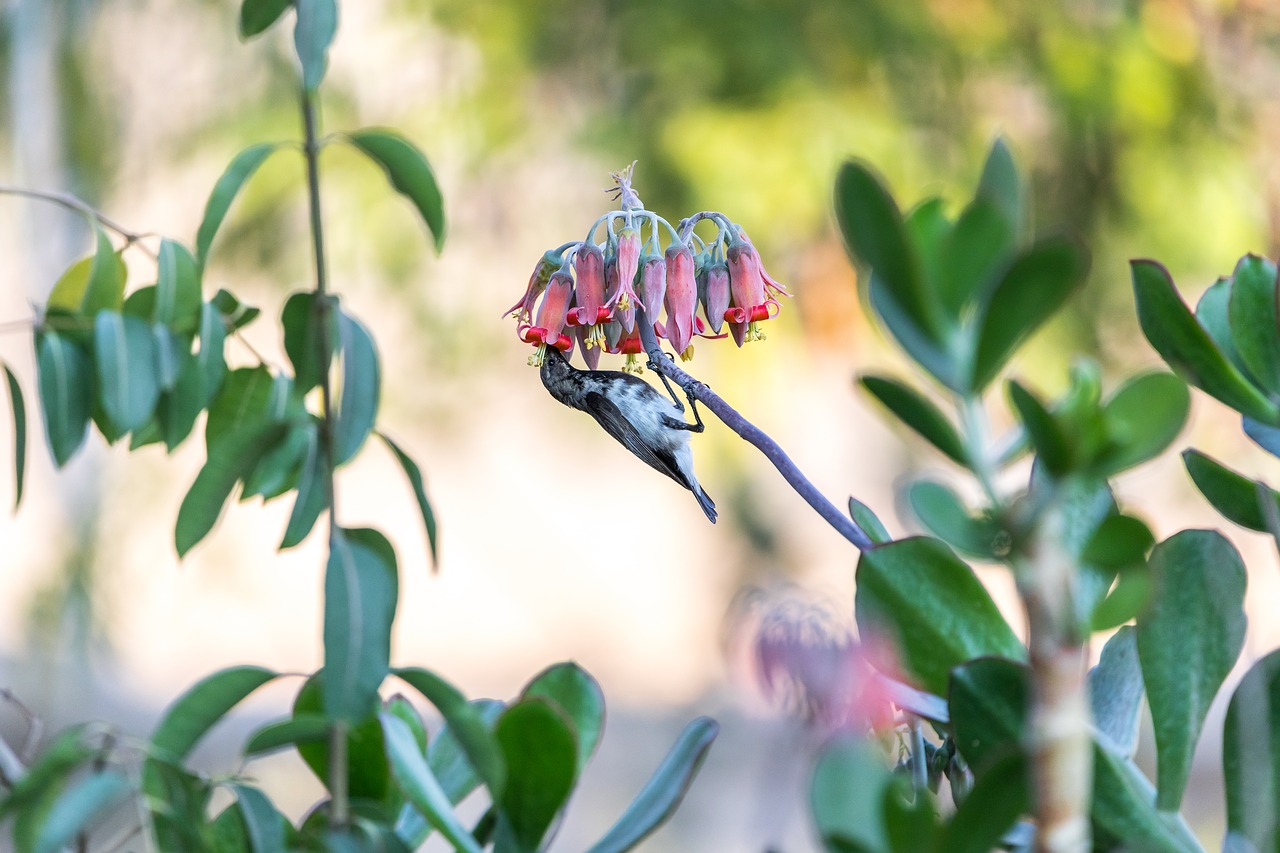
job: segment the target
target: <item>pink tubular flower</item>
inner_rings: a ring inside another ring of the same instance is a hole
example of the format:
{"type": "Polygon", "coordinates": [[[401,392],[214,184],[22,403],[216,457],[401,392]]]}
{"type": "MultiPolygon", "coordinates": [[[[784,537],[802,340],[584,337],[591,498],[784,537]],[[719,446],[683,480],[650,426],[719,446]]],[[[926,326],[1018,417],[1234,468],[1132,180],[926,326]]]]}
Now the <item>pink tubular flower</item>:
{"type": "Polygon", "coordinates": [[[692,250],[687,246],[673,244],[666,250],[666,292],[665,301],[667,312],[666,328],[669,340],[682,359],[687,360],[693,356],[690,343],[694,333],[697,302],[697,289],[692,250]]]}
{"type": "Polygon", "coordinates": [[[729,266],[721,261],[713,263],[707,270],[706,279],[706,291],[704,308],[707,320],[713,332],[719,334],[729,309],[731,292],[729,266]]]}
{"type": "Polygon", "coordinates": [[[638,375],[642,373],[644,369],[641,363],[641,356],[644,352],[643,345],[639,335],[639,331],[636,327],[622,337],[617,345],[616,352],[626,355],[626,361],[622,371],[638,375]]]}
{"type": "Polygon", "coordinates": [[[544,291],[552,275],[562,264],[562,257],[551,249],[540,258],[530,278],[525,292],[522,298],[504,313],[513,317],[521,323],[528,323],[532,315],[533,307],[538,298],[544,291]]]}
{"type": "Polygon", "coordinates": [[[545,348],[552,345],[563,352],[572,348],[573,343],[569,336],[562,333],[566,320],[569,304],[573,294],[573,281],[567,272],[558,271],[551,276],[537,312],[536,324],[532,325],[525,323],[518,327],[518,334],[521,340],[537,347],[537,351],[529,360],[529,365],[540,366],[545,356],[545,348]]]}
{"type": "MultiPolygon", "coordinates": [[[[620,258],[606,262],[606,292],[607,300],[604,306],[609,309],[613,319],[620,323],[624,331],[632,331],[635,327],[636,304],[638,303],[643,307],[629,280],[624,277],[620,258]]],[[[631,274],[631,280],[636,276],[634,270],[631,274]]]]}
{"type": "Polygon", "coordinates": [[[568,325],[588,327],[583,342],[584,351],[600,346],[603,339],[602,324],[611,317],[610,311],[605,304],[605,280],[603,251],[597,246],[587,243],[579,245],[574,261],[574,269],[577,281],[575,296],[576,306],[570,310],[567,319],[568,325]]]}
{"type": "Polygon", "coordinates": [[[639,267],[640,249],[641,245],[639,231],[634,227],[629,225],[620,230],[618,235],[617,252],[617,263],[621,285],[626,287],[634,297],[634,285],[639,267]]]}

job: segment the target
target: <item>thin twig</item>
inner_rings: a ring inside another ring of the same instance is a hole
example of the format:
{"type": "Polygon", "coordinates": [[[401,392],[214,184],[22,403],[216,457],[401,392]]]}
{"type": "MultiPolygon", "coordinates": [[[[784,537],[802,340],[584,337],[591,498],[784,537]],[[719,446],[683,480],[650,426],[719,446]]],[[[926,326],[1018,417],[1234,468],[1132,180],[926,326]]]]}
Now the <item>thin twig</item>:
{"type": "Polygon", "coordinates": [[[73,195],[61,192],[37,190],[0,184],[0,195],[10,195],[48,202],[90,217],[104,227],[117,233],[126,240],[127,245],[135,245],[154,259],[158,256],[147,246],[142,241],[148,234],[131,230],[108,217],[100,211],[73,195]]]}
{"type": "Polygon", "coordinates": [[[821,494],[770,436],[748,421],[708,386],[684,371],[663,353],[643,308],[637,308],[636,319],[643,344],[656,370],[672,379],[694,398],[715,414],[728,427],[745,440],[759,449],[791,486],[824,520],[862,552],[874,546],[872,540],[862,528],[821,494]]]}

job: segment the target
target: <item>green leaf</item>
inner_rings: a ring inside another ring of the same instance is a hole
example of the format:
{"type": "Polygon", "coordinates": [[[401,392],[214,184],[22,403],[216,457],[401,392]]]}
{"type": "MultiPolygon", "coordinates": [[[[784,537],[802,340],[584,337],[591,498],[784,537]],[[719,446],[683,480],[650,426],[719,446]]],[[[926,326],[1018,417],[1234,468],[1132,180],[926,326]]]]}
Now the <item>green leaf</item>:
{"type": "Polygon", "coordinates": [[[868,285],[868,296],[871,305],[904,351],[931,375],[948,388],[960,394],[967,393],[967,377],[962,377],[952,355],[940,345],[928,338],[896,303],[883,281],[873,274],[868,285]]]}
{"type": "Polygon", "coordinates": [[[1158,808],[1176,812],[1190,771],[1192,755],[1211,701],[1238,657],[1243,641],[1247,621],[1242,608],[1246,582],[1244,565],[1234,547],[1217,531],[1187,530],[1167,539],[1153,550],[1150,561],[1158,590],[1151,607],[1137,627],[1137,644],[1154,727],[1158,761],[1158,808]]]}
{"type": "Polygon", "coordinates": [[[233,331],[240,329],[247,325],[261,313],[259,309],[241,302],[238,298],[224,289],[219,289],[210,301],[223,316],[225,321],[224,327],[233,331]]]}
{"type": "Polygon", "coordinates": [[[542,699],[557,708],[571,724],[577,743],[578,756],[577,769],[580,774],[595,751],[605,722],[605,700],[599,685],[591,675],[575,663],[567,662],[552,665],[537,675],[522,691],[521,699],[542,699]]]}
{"type": "Polygon", "coordinates": [[[43,411],[46,434],[56,464],[61,468],[81,446],[87,433],[94,391],[92,363],[88,355],[79,345],[52,330],[41,330],[36,333],[38,380],[39,395],[43,411]]]}
{"type": "Polygon", "coordinates": [[[1163,266],[1153,261],[1132,261],[1131,266],[1139,321],[1147,339],[1166,362],[1179,376],[1237,411],[1268,424],[1280,424],[1280,408],[1254,387],[1236,367],[1231,364],[1180,298],[1168,273],[1163,266]]]}
{"type": "Polygon", "coordinates": [[[1058,420],[1033,393],[1014,380],[1010,380],[1007,385],[1009,399],[1035,450],[1038,460],[1049,473],[1060,477],[1070,471],[1075,461],[1072,443],[1058,420]]]}
{"type": "Polygon", "coordinates": [[[1102,601],[1097,604],[1088,623],[1089,630],[1094,631],[1110,630],[1142,615],[1149,608],[1154,584],[1148,563],[1136,563],[1124,567],[1120,570],[1116,585],[1102,601]]]}
{"type": "Polygon", "coordinates": [[[244,754],[246,758],[257,757],[277,751],[282,748],[303,743],[312,743],[325,740],[331,727],[329,720],[321,714],[300,714],[293,717],[268,723],[252,733],[244,745],[244,754]]]}
{"type": "Polygon", "coordinates": [[[153,322],[186,332],[194,330],[199,320],[201,307],[200,272],[195,258],[180,244],[166,238],[161,243],[157,264],[158,273],[153,310],[150,318],[153,322]]]}
{"type": "Polygon", "coordinates": [[[296,11],[296,22],[294,36],[295,49],[302,67],[302,80],[306,93],[314,93],[322,81],[327,68],[328,50],[337,30],[338,12],[336,0],[294,0],[296,11]]]}
{"type": "Polygon", "coordinates": [[[238,433],[251,428],[259,428],[274,419],[268,417],[275,379],[266,367],[260,365],[252,368],[240,368],[227,374],[217,395],[209,405],[205,432],[206,446],[210,456],[214,455],[222,445],[238,433]]]}
{"type": "Polygon", "coordinates": [[[446,227],[442,195],[429,162],[420,150],[399,133],[386,129],[365,129],[350,133],[348,137],[353,144],[384,169],[394,189],[411,201],[432,234],[436,251],[440,252],[443,248],[446,227]]]}
{"type": "Polygon", "coordinates": [[[1223,732],[1223,774],[1225,781],[1228,828],[1244,836],[1260,851],[1273,851],[1280,842],[1280,651],[1274,651],[1253,664],[1237,686],[1227,709],[1223,732]]]}
{"type": "Polygon", "coordinates": [[[1099,732],[1110,740],[1113,750],[1131,758],[1137,746],[1144,688],[1138,655],[1135,629],[1127,626],[1121,628],[1104,645],[1098,665],[1089,670],[1088,690],[1094,723],[1099,732]]]}
{"type": "Polygon", "coordinates": [[[1089,265],[1083,249],[1071,242],[1058,238],[1049,238],[1038,242],[1015,259],[978,309],[976,320],[978,333],[970,384],[973,391],[981,391],[993,380],[1020,343],[1055,313],[1083,281],[1089,265]]]}
{"type": "Polygon", "coordinates": [[[372,338],[366,328],[346,312],[341,312],[338,319],[342,358],[342,377],[341,394],[336,406],[333,434],[335,462],[341,464],[351,459],[360,448],[373,428],[377,416],[380,394],[380,372],[377,352],[372,338]]]}
{"type": "Polygon", "coordinates": [[[383,712],[379,716],[383,730],[387,757],[398,784],[408,799],[455,848],[470,853],[480,853],[481,847],[462,825],[453,811],[451,803],[430,769],[408,725],[393,713],[383,712]]]}
{"type": "Polygon", "coordinates": [[[1263,424],[1246,416],[1242,418],[1242,428],[1246,435],[1257,445],[1272,455],[1280,458],[1280,428],[1263,424]]]}
{"type": "Polygon", "coordinates": [[[836,838],[849,849],[876,853],[887,850],[888,843],[884,825],[882,803],[891,778],[889,771],[880,755],[868,743],[857,737],[846,734],[833,738],[822,751],[815,766],[810,787],[810,810],[820,838],[829,845],[836,838]]]}
{"type": "Polygon", "coordinates": [[[911,779],[897,774],[886,791],[883,800],[883,817],[890,850],[894,853],[918,853],[935,849],[939,833],[938,817],[933,798],[926,789],[916,789],[911,779]]]}
{"type": "Polygon", "coordinates": [[[180,505],[175,530],[175,546],[180,558],[207,535],[216,523],[226,502],[237,482],[251,473],[261,457],[284,433],[285,425],[256,423],[246,425],[221,436],[217,444],[209,452],[207,460],[180,505]]]}
{"type": "Polygon", "coordinates": [[[842,165],[837,176],[835,194],[836,215],[849,252],[862,261],[884,285],[884,293],[927,340],[937,343],[941,338],[942,324],[935,295],[928,292],[919,259],[909,243],[900,211],[884,184],[865,163],[850,161],[842,165]]]}
{"type": "Polygon", "coordinates": [[[1003,618],[975,574],[942,543],[933,539],[914,537],[880,546],[861,555],[857,569],[855,614],[862,638],[884,637],[896,642],[902,665],[919,680],[920,687],[939,695],[946,690],[950,668],[973,658],[990,655],[1022,660],[1027,652],[1003,618]]]}
{"type": "MultiPolygon", "coordinates": [[[[287,301],[282,312],[282,321],[285,349],[294,367],[295,380],[300,393],[306,393],[319,384],[324,374],[328,372],[328,365],[322,365],[321,348],[321,303],[317,302],[313,292],[305,291],[292,294],[287,301]]],[[[323,313],[329,322],[328,348],[331,359],[336,353],[339,337],[336,302],[332,297],[325,297],[326,309],[323,313]]]]}
{"type": "MultiPolygon", "coordinates": [[[[445,726],[431,742],[428,751],[428,763],[453,803],[457,803],[482,783],[474,768],[474,763],[468,756],[455,734],[454,728],[446,721],[445,726]]],[[[501,701],[479,698],[468,703],[474,714],[486,729],[498,762],[503,761],[500,749],[492,735],[492,729],[505,706],[501,701]]]]}
{"type": "Polygon", "coordinates": [[[320,451],[320,444],[316,430],[308,425],[306,432],[306,450],[302,463],[295,501],[280,548],[285,550],[301,543],[311,531],[327,504],[327,465],[320,451]]]}
{"type": "Polygon", "coordinates": [[[1229,362],[1237,368],[1252,381],[1252,377],[1248,377],[1248,371],[1235,348],[1229,318],[1229,307],[1233,283],[1230,277],[1221,277],[1204,292],[1197,303],[1194,313],[1197,320],[1229,362]]]}
{"type": "Polygon", "coordinates": [[[979,778],[1002,760],[1021,751],[1028,705],[1031,697],[1031,677],[1028,667],[1000,658],[980,658],[963,664],[952,670],[947,697],[956,746],[979,778]]]}
{"type": "Polygon", "coordinates": [[[972,790],[960,805],[944,833],[939,849],[951,853],[985,853],[1000,848],[1000,840],[1020,816],[1029,812],[1032,807],[1027,762],[1022,753],[1011,753],[999,760],[977,780],[972,790]]]}
{"type": "Polygon", "coordinates": [[[984,559],[993,559],[999,551],[1007,549],[1008,536],[993,518],[972,516],[958,496],[943,484],[931,481],[918,481],[908,486],[907,497],[913,512],[926,529],[961,552],[984,559]]]}
{"type": "Polygon", "coordinates": [[[702,716],[688,724],[654,773],[623,814],[600,840],[589,849],[588,853],[623,853],[634,848],[669,819],[683,799],[702,764],[719,730],[717,722],[702,716]]]}
{"type": "Polygon", "coordinates": [[[425,492],[424,480],[418,465],[414,461],[400,446],[384,433],[378,431],[377,434],[392,451],[409,481],[419,508],[428,540],[432,561],[433,569],[438,568],[437,535],[436,519],[425,492]]]}
{"type": "Polygon", "coordinates": [[[167,761],[149,757],[142,763],[142,786],[143,802],[147,807],[157,850],[200,850],[206,845],[201,829],[206,823],[207,808],[213,792],[210,782],[167,761]]]}
{"type": "Polygon", "coordinates": [[[226,366],[224,358],[226,327],[221,313],[213,303],[203,303],[201,310],[199,338],[199,351],[196,358],[197,372],[199,379],[197,400],[201,409],[217,397],[226,375],[226,366]]]}
{"type": "MultiPolygon", "coordinates": [[[[217,181],[208,199],[196,239],[196,258],[202,267],[206,265],[211,244],[233,201],[248,180],[269,156],[282,146],[278,143],[261,143],[245,149],[235,156],[217,181]]],[[[261,5],[265,5],[273,0],[265,0],[261,5]]]]}
{"type": "Polygon", "coordinates": [[[544,837],[566,802],[576,780],[577,748],[574,736],[567,722],[554,707],[542,699],[526,699],[509,706],[498,719],[494,734],[503,752],[508,772],[505,788],[497,803],[500,810],[500,834],[504,829],[523,850],[540,850],[544,837]]]}
{"type": "Polygon", "coordinates": [[[390,634],[397,603],[398,581],[394,549],[381,533],[367,528],[336,529],[330,533],[330,553],[325,581],[324,647],[325,651],[324,711],[333,718],[354,722],[365,716],[371,703],[377,700],[378,688],[389,672],[390,634]]]}
{"type": "Polygon", "coordinates": [[[1091,564],[1113,568],[1120,568],[1145,561],[1147,553],[1155,544],[1155,538],[1145,523],[1135,517],[1118,514],[1110,514],[1104,518],[1091,535],[1081,554],[1082,559],[1091,564]]]}
{"type": "MultiPolygon", "coordinates": [[[[919,259],[927,290],[931,292],[941,292],[941,282],[946,274],[942,246],[951,233],[952,224],[946,216],[944,201],[939,198],[932,198],[916,205],[905,217],[904,226],[911,246],[919,259]]],[[[954,321],[959,313],[951,309],[948,319],[954,321]]]]}
{"type": "Polygon", "coordinates": [[[883,524],[871,509],[866,504],[853,497],[849,497],[849,509],[851,518],[863,531],[874,544],[882,544],[892,541],[892,538],[883,524]]]}
{"type": "Polygon", "coordinates": [[[292,4],[290,0],[243,0],[240,11],[239,26],[239,35],[242,40],[247,40],[263,32],[272,26],[292,4]]]}
{"type": "Polygon", "coordinates": [[[62,276],[51,291],[47,304],[49,308],[59,308],[82,317],[92,317],[102,310],[119,311],[122,307],[127,273],[124,263],[112,246],[110,239],[100,225],[95,224],[96,250],[94,255],[72,265],[62,276]]]}
{"type": "Polygon", "coordinates": [[[963,443],[953,424],[930,400],[903,383],[887,377],[868,375],[861,378],[863,386],[905,424],[913,429],[956,463],[968,467],[969,463],[963,443]]]}
{"type": "Polygon", "coordinates": [[[1016,223],[1008,220],[993,201],[978,198],[964,210],[941,249],[942,257],[941,297],[953,316],[961,316],[966,305],[976,300],[980,301],[990,291],[1009,262],[1015,240],[1014,228],[1016,223]]]}
{"type": "Polygon", "coordinates": [[[485,720],[481,707],[467,701],[461,692],[436,674],[422,668],[398,668],[393,673],[423,695],[443,716],[453,739],[458,743],[470,763],[496,800],[500,798],[505,788],[507,773],[502,750],[491,729],[491,724],[485,720]]]}
{"type": "Polygon", "coordinates": [[[1148,373],[1128,380],[1103,407],[1103,416],[1111,448],[1098,462],[1105,474],[1109,476],[1155,457],[1174,440],[1184,425],[1190,406],[1189,394],[1184,383],[1175,376],[1165,373],[1148,373]]]}
{"type": "MultiPolygon", "coordinates": [[[[1233,523],[1260,532],[1267,532],[1266,517],[1260,502],[1255,482],[1222,465],[1199,451],[1188,449],[1182,455],[1185,467],[1198,489],[1216,510],[1233,523]]],[[[1267,488],[1268,498],[1280,508],[1280,493],[1267,488]]]]}
{"type": "Polygon", "coordinates": [[[160,394],[171,391],[176,386],[182,370],[190,353],[191,339],[182,337],[166,326],[154,324],[150,327],[151,343],[154,360],[153,369],[160,394]]]}
{"type": "Polygon", "coordinates": [[[160,389],[155,370],[156,354],[150,329],[144,321],[115,312],[103,311],[96,316],[94,327],[95,362],[100,399],[107,416],[119,431],[126,432],[143,426],[151,417],[159,398],[160,389]]]}
{"type": "Polygon", "coordinates": [[[1145,853],[1203,853],[1203,849],[1177,813],[1158,812],[1151,784],[1132,762],[1095,743],[1094,754],[1093,801],[1091,811],[1095,837],[1101,844],[1100,849],[1124,849],[1139,850],[1145,853]]]}
{"type": "Polygon", "coordinates": [[[0,799],[0,821],[9,815],[36,810],[38,803],[52,791],[61,787],[70,775],[83,765],[100,755],[101,751],[85,742],[85,725],[77,725],[58,732],[21,776],[17,778],[0,799]]]}
{"type": "Polygon", "coordinates": [[[171,704],[162,717],[151,738],[152,749],[167,760],[180,763],[210,728],[251,693],[278,675],[272,671],[258,666],[236,666],[220,670],[204,678],[171,704]]]}
{"type": "Polygon", "coordinates": [[[1277,323],[1276,298],[1276,267],[1270,260],[1250,254],[1240,259],[1233,273],[1228,306],[1228,317],[1233,346],[1247,373],[1261,388],[1274,394],[1280,393],[1280,332],[1277,323]]]}
{"type": "Polygon", "coordinates": [[[123,772],[116,770],[103,770],[77,780],[60,793],[49,809],[42,822],[33,849],[34,853],[57,853],[62,850],[97,817],[124,796],[130,788],[129,780],[123,772]]]}
{"type": "MultiPolygon", "coordinates": [[[[376,694],[370,697],[357,722],[345,726],[347,759],[346,768],[348,794],[355,801],[384,802],[391,785],[390,769],[386,758],[383,731],[377,715],[381,704],[380,699],[376,694]]],[[[326,672],[321,670],[307,679],[295,698],[292,711],[294,720],[309,720],[318,716],[326,719],[331,730],[335,722],[324,713],[326,672]]],[[[331,791],[329,738],[327,734],[318,740],[301,739],[296,743],[297,752],[307,766],[327,789],[331,791]]]]}
{"type": "Polygon", "coordinates": [[[265,452],[251,474],[245,479],[240,500],[259,495],[266,500],[270,500],[298,486],[304,464],[307,460],[308,447],[317,440],[316,435],[318,428],[316,421],[309,418],[293,421],[286,432],[277,443],[265,452]]]}
{"type": "Polygon", "coordinates": [[[985,162],[976,193],[976,198],[990,201],[1000,212],[1014,233],[1024,230],[1026,222],[1025,210],[1026,193],[1011,152],[1002,136],[996,138],[985,162]]]}
{"type": "Polygon", "coordinates": [[[242,817],[249,843],[248,849],[256,853],[273,853],[286,849],[285,840],[285,832],[286,820],[261,790],[253,786],[242,784],[231,784],[230,789],[235,794],[238,808],[242,817]]]}
{"type": "Polygon", "coordinates": [[[16,377],[6,363],[3,367],[7,381],[7,388],[10,401],[14,428],[14,461],[15,483],[14,511],[20,506],[25,478],[26,448],[26,415],[24,398],[16,377]]]}

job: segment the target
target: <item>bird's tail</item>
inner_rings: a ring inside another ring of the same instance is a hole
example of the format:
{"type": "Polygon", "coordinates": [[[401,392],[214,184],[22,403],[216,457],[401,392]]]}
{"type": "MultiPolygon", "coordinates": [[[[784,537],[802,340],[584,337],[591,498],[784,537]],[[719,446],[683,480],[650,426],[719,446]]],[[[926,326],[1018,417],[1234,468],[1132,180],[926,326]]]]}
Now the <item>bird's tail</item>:
{"type": "Polygon", "coordinates": [[[714,502],[701,486],[695,482],[691,491],[692,491],[700,506],[712,524],[716,523],[717,517],[717,511],[714,502]]]}

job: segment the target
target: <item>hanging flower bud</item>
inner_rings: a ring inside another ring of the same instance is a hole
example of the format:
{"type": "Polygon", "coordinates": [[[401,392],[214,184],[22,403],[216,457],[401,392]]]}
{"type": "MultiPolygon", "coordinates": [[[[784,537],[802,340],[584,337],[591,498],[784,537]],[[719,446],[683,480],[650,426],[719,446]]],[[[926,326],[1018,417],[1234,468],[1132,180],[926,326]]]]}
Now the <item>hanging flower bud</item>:
{"type": "Polygon", "coordinates": [[[731,244],[726,253],[729,269],[732,305],[723,316],[730,322],[731,332],[738,347],[749,341],[764,340],[764,334],[758,330],[758,322],[770,319],[769,303],[778,304],[771,298],[766,298],[764,281],[761,271],[760,259],[753,246],[746,239],[738,239],[731,244]]]}
{"type": "Polygon", "coordinates": [[[532,315],[533,306],[546,287],[553,273],[560,268],[563,262],[563,256],[557,250],[548,250],[539,260],[529,280],[525,293],[521,299],[503,314],[513,316],[520,323],[528,323],[532,315]]]}
{"type": "Polygon", "coordinates": [[[660,320],[658,315],[664,306],[666,290],[666,267],[664,258],[654,253],[647,253],[641,258],[640,269],[640,291],[639,296],[651,323],[658,324],[660,320]]]}
{"type": "Polygon", "coordinates": [[[704,309],[707,320],[713,332],[719,335],[729,309],[731,293],[729,266],[723,261],[716,261],[707,268],[706,279],[704,309]]]}
{"type": "Polygon", "coordinates": [[[628,225],[619,231],[617,245],[617,262],[621,284],[629,289],[634,288],[639,265],[641,243],[638,228],[628,225]]]}
{"type": "MultiPolygon", "coordinates": [[[[624,278],[621,266],[621,258],[609,260],[606,264],[606,305],[611,315],[627,332],[635,329],[635,317],[637,303],[644,307],[628,279],[624,278]]],[[[636,277],[633,271],[631,278],[636,277]]]]}
{"type": "Polygon", "coordinates": [[[666,250],[666,292],[665,301],[667,312],[666,332],[673,347],[686,361],[693,356],[690,344],[694,332],[697,301],[697,289],[694,270],[694,261],[691,249],[686,245],[673,244],[666,250]]]}

